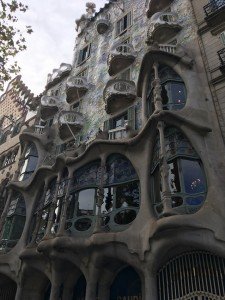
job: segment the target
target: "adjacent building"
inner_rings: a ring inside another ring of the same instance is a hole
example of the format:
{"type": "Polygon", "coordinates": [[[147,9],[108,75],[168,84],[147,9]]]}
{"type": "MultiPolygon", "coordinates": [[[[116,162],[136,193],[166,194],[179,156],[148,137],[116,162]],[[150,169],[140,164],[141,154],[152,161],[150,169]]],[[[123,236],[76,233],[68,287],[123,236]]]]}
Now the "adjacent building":
{"type": "Polygon", "coordinates": [[[170,300],[225,299],[225,195],[224,176],[225,172],[224,123],[224,63],[223,40],[225,1],[157,0],[110,0],[99,12],[95,12],[95,4],[88,2],[86,12],[77,22],[77,35],[73,63],[63,63],[49,75],[43,95],[29,102],[38,111],[34,123],[20,134],[21,154],[18,177],[8,184],[9,193],[1,220],[1,239],[8,245],[0,256],[0,298],[10,300],[61,300],[170,300]],[[16,234],[11,230],[16,223],[16,234]]]}

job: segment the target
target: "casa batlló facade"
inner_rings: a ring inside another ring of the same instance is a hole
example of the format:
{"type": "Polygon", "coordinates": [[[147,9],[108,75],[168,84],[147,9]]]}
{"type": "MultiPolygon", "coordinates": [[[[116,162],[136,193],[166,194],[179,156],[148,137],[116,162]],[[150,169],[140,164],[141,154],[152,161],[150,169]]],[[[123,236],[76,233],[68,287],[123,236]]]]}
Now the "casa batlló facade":
{"type": "MultiPolygon", "coordinates": [[[[20,136],[22,152],[18,179],[7,185],[10,191],[1,220],[1,239],[13,242],[14,247],[4,249],[0,257],[0,298],[22,300],[79,300],[182,300],[225,299],[225,187],[224,183],[225,157],[223,123],[224,113],[223,106],[224,96],[218,99],[218,82],[224,88],[224,71],[221,56],[214,56],[218,80],[212,82],[206,65],[207,57],[202,53],[211,46],[202,43],[199,28],[201,23],[196,16],[201,9],[203,15],[205,5],[212,6],[212,14],[225,12],[225,1],[212,1],[166,0],[109,1],[97,14],[93,3],[87,3],[87,13],[76,21],[78,33],[72,64],[63,63],[48,76],[45,92],[34,104],[38,111],[35,125],[23,131],[20,136]],[[15,222],[17,230],[16,239],[11,232],[11,215],[16,215],[15,222]],[[25,207],[26,213],[20,214],[21,206],[25,207]]],[[[223,33],[225,25],[222,17],[217,34],[223,33]]],[[[212,32],[207,23],[204,32],[212,32]]]]}

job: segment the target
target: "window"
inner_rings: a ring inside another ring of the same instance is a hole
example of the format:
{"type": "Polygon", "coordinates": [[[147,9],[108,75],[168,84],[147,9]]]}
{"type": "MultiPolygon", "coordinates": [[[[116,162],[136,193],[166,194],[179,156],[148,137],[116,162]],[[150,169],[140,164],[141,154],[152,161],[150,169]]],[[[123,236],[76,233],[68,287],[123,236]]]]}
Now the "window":
{"type": "Polygon", "coordinates": [[[91,49],[91,44],[87,45],[86,47],[79,51],[78,60],[77,64],[79,65],[85,61],[90,57],[91,49]]]}
{"type": "Polygon", "coordinates": [[[132,12],[130,12],[127,14],[118,21],[117,20],[116,27],[116,36],[120,35],[121,34],[126,32],[128,28],[132,25],[132,12]]]}
{"type": "MultiPolygon", "coordinates": [[[[185,106],[187,97],[186,92],[186,88],[182,79],[173,69],[167,66],[163,65],[159,65],[158,71],[162,89],[161,94],[162,101],[162,105],[164,110],[180,110],[185,106]]],[[[147,93],[147,97],[148,113],[149,117],[153,113],[155,109],[154,104],[154,88],[153,84],[154,80],[154,70],[151,71],[149,85],[147,93]]]]}
{"type": "Polygon", "coordinates": [[[37,165],[38,159],[38,155],[36,147],[32,142],[28,147],[25,154],[24,161],[21,171],[19,179],[21,181],[25,180],[30,177],[33,173],[37,165]]]}
{"type": "Polygon", "coordinates": [[[220,35],[220,39],[222,43],[223,46],[225,46],[225,31],[223,31],[220,35]]]}
{"type": "Polygon", "coordinates": [[[11,137],[15,136],[15,135],[19,134],[21,127],[21,125],[22,124],[18,123],[12,128],[12,132],[11,137]]]}
{"type": "Polygon", "coordinates": [[[101,167],[99,161],[93,162],[74,172],[74,180],[71,188],[69,205],[67,211],[67,220],[66,229],[72,232],[89,232],[94,226],[96,220],[96,216],[98,212],[97,203],[101,191],[100,189],[101,183],[103,188],[102,194],[103,200],[101,208],[101,223],[102,229],[107,231],[112,230],[125,230],[119,225],[129,225],[135,219],[139,209],[140,194],[138,177],[130,161],[123,156],[118,154],[113,154],[108,159],[105,167],[101,167]]]}
{"type": "MultiPolygon", "coordinates": [[[[171,195],[171,207],[180,213],[194,213],[200,209],[204,202],[206,195],[206,180],[202,164],[197,154],[185,136],[175,128],[170,127],[165,129],[165,140],[166,156],[168,167],[169,186],[171,195]]],[[[160,171],[160,146],[159,137],[157,137],[153,153],[151,172],[152,176],[152,195],[154,199],[154,205],[156,213],[160,215],[163,209],[162,198],[161,176],[160,171]]]]}
{"type": "Polygon", "coordinates": [[[80,102],[77,102],[71,106],[71,110],[77,112],[79,112],[80,102]]]}
{"type": "Polygon", "coordinates": [[[127,127],[128,125],[130,130],[136,130],[136,107],[132,106],[125,112],[123,114],[107,120],[104,123],[104,131],[108,131],[109,133],[109,139],[113,140],[114,139],[126,138],[127,136],[127,127]]]}
{"type": "Polygon", "coordinates": [[[0,250],[5,250],[3,251],[7,252],[12,248],[15,246],[21,235],[22,234],[26,218],[26,209],[25,202],[23,196],[19,193],[14,191],[9,208],[7,214],[6,220],[4,225],[3,232],[2,240],[0,246],[0,250]]]}

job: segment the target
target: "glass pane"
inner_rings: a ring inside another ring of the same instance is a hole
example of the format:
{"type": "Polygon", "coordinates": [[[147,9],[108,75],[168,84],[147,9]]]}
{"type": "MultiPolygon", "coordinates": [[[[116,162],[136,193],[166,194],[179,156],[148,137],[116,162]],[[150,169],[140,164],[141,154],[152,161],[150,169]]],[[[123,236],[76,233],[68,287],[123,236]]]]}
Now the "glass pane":
{"type": "Polygon", "coordinates": [[[67,220],[70,219],[72,219],[74,215],[75,206],[76,200],[76,193],[75,193],[71,195],[70,194],[69,201],[67,211],[67,220]]]}
{"type": "Polygon", "coordinates": [[[92,220],[87,218],[83,218],[78,220],[77,220],[74,225],[75,229],[79,231],[84,231],[88,230],[91,226],[92,222],[92,220]]]}
{"type": "Polygon", "coordinates": [[[75,170],[74,177],[74,185],[72,188],[78,189],[90,186],[97,186],[99,182],[99,171],[100,163],[98,162],[94,162],[83,167],[76,171],[75,170]]]}
{"type": "Polygon", "coordinates": [[[33,156],[29,156],[26,169],[26,172],[33,172],[35,170],[38,160],[38,158],[33,156]]]}
{"type": "Polygon", "coordinates": [[[122,225],[125,225],[131,223],[136,217],[136,211],[127,209],[126,209],[122,211],[121,211],[117,214],[116,215],[114,218],[115,223],[122,225]]]}
{"type": "Polygon", "coordinates": [[[139,187],[137,182],[132,182],[134,183],[130,183],[119,186],[116,189],[116,208],[125,207],[123,208],[131,206],[134,207],[139,207],[139,187]]]}
{"type": "Polygon", "coordinates": [[[77,214],[78,216],[87,215],[93,215],[94,213],[95,195],[95,189],[86,189],[88,190],[83,190],[79,192],[78,197],[78,205],[77,214]]]}
{"type": "Polygon", "coordinates": [[[180,185],[180,181],[178,165],[177,160],[172,161],[174,162],[169,163],[169,184],[171,193],[173,194],[181,191],[180,185]]]}
{"type": "Polygon", "coordinates": [[[119,183],[121,183],[138,179],[137,175],[130,161],[124,157],[120,155],[114,155],[109,158],[109,159],[107,163],[107,174],[108,176],[107,185],[111,185],[119,183]]]}
{"type": "Polygon", "coordinates": [[[113,207],[113,200],[114,188],[110,187],[104,189],[104,196],[103,203],[101,207],[101,212],[102,214],[106,214],[112,211],[113,207]]]}
{"type": "Polygon", "coordinates": [[[185,87],[183,83],[178,83],[172,82],[174,83],[170,83],[171,87],[171,96],[170,103],[172,104],[170,109],[172,109],[176,110],[181,109],[185,106],[186,98],[186,92],[185,87]]]}
{"type": "Polygon", "coordinates": [[[187,197],[186,199],[186,203],[189,205],[194,206],[201,205],[204,201],[205,197],[203,196],[198,196],[194,197],[187,197]]]}
{"type": "Polygon", "coordinates": [[[183,179],[184,183],[185,192],[189,194],[204,193],[206,190],[206,185],[204,173],[201,166],[199,161],[195,160],[188,160],[182,159],[181,162],[183,179]]]}

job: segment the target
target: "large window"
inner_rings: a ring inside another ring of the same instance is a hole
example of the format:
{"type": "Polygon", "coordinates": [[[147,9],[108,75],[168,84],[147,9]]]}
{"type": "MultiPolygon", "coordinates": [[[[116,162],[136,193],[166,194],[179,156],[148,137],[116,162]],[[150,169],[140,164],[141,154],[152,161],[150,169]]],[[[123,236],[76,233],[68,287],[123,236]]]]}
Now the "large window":
{"type": "MultiPolygon", "coordinates": [[[[193,213],[200,209],[206,197],[206,180],[201,160],[185,136],[175,128],[170,127],[165,129],[165,138],[166,158],[168,166],[168,177],[171,196],[171,202],[172,208],[176,210],[180,213],[193,213]]],[[[159,216],[161,214],[163,209],[161,180],[160,163],[160,144],[159,137],[157,137],[153,153],[151,172],[152,176],[152,195],[154,199],[154,204],[156,212],[159,216]]]]}
{"type": "MultiPolygon", "coordinates": [[[[183,81],[181,77],[171,68],[167,66],[163,65],[159,65],[158,72],[161,85],[161,91],[162,105],[164,110],[178,110],[182,109],[185,105],[186,101],[186,89],[183,81]]],[[[150,75],[149,85],[147,93],[148,115],[150,115],[155,111],[154,102],[154,90],[155,92],[154,84],[154,80],[155,76],[153,68],[150,75]]]]}
{"type": "Polygon", "coordinates": [[[0,250],[6,252],[10,250],[15,246],[21,235],[22,234],[26,218],[26,211],[25,202],[23,196],[19,193],[14,191],[13,194],[9,208],[7,214],[6,220],[4,225],[2,239],[0,245],[0,250]]]}
{"type": "Polygon", "coordinates": [[[71,189],[69,206],[67,212],[67,223],[66,228],[72,232],[91,232],[95,225],[97,218],[100,218],[101,228],[102,231],[115,231],[124,230],[128,225],[132,223],[138,213],[140,196],[138,177],[130,161],[123,156],[115,154],[109,157],[105,167],[100,167],[100,161],[93,162],[76,171],[75,172],[73,185],[71,189]],[[99,208],[98,198],[101,197],[102,204],[100,208],[99,208]]]}
{"type": "Polygon", "coordinates": [[[25,180],[31,176],[36,168],[38,160],[38,155],[36,147],[32,142],[27,148],[24,158],[23,166],[22,167],[19,179],[21,181],[25,180]]]}

